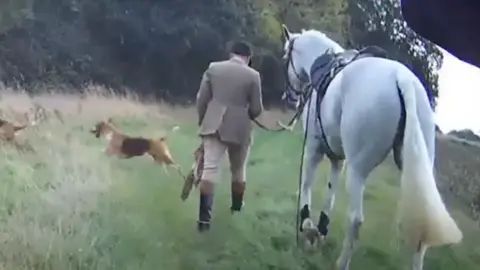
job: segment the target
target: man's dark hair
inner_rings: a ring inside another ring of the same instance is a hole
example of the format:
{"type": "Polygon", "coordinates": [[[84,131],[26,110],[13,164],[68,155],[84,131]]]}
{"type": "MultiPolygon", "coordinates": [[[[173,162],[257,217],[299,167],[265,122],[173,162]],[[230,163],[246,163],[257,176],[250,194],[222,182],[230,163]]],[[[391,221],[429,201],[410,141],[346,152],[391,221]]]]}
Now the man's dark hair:
{"type": "Polygon", "coordinates": [[[250,57],[252,55],[252,51],[251,46],[247,43],[243,41],[238,41],[233,44],[230,50],[230,54],[231,53],[246,57],[250,57]]]}

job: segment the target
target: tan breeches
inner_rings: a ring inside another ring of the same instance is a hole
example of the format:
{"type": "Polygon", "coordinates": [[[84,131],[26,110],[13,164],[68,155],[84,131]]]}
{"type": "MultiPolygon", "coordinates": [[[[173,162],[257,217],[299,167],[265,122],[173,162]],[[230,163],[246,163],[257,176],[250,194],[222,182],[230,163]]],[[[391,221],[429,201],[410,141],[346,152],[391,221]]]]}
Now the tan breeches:
{"type": "Polygon", "coordinates": [[[246,180],[245,173],[246,175],[246,163],[249,153],[250,145],[243,145],[231,144],[223,142],[216,136],[203,136],[202,140],[204,147],[204,168],[201,179],[214,182],[218,181],[218,176],[219,168],[225,152],[228,152],[228,155],[230,163],[231,179],[232,181],[245,182],[246,180]]]}

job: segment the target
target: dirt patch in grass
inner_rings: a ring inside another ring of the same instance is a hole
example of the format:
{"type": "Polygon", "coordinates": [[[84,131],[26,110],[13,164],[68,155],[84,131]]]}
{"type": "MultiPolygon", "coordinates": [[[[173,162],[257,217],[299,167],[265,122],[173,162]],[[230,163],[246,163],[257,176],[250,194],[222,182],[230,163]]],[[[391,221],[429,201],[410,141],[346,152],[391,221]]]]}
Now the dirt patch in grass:
{"type": "Polygon", "coordinates": [[[442,191],[453,194],[463,205],[468,213],[478,221],[480,218],[480,148],[475,145],[452,139],[446,136],[438,136],[436,146],[436,165],[438,184],[442,191]]]}

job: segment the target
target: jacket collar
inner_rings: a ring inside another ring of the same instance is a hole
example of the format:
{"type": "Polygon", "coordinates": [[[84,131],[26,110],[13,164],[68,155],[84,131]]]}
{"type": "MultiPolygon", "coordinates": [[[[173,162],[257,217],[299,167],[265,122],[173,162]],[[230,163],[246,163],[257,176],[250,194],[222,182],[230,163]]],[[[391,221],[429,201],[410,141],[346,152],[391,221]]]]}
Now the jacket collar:
{"type": "Polygon", "coordinates": [[[241,58],[237,56],[234,56],[230,58],[229,61],[230,61],[241,64],[246,65],[247,65],[241,58]]]}

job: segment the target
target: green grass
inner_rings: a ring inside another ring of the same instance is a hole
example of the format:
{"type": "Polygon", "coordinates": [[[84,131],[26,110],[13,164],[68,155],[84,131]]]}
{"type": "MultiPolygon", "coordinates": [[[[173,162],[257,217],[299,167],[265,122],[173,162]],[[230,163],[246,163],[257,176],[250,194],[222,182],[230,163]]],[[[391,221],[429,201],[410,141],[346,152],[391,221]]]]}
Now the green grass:
{"type": "MultiPolygon", "coordinates": [[[[69,123],[62,124],[52,118],[37,128],[28,130],[22,135],[36,148],[36,153],[21,154],[8,147],[0,151],[0,269],[20,270],[25,269],[177,269],[181,270],[272,269],[319,269],[323,270],[332,269],[339,252],[345,229],[346,215],[346,197],[342,178],[330,229],[331,236],[325,247],[315,253],[306,253],[295,246],[295,211],[299,161],[302,136],[298,133],[288,134],[267,133],[256,129],[250,160],[245,209],[239,214],[232,216],[229,211],[229,182],[228,167],[224,166],[222,171],[223,179],[218,186],[215,199],[213,227],[209,233],[201,235],[195,231],[198,197],[196,192],[185,202],[180,201],[181,180],[172,169],[169,177],[147,157],[122,160],[105,156],[102,152],[104,141],[93,138],[87,131],[97,118],[93,108],[99,105],[87,105],[81,116],[65,113],[69,123]]],[[[400,243],[394,221],[399,177],[396,171],[384,164],[369,179],[365,200],[365,221],[350,269],[388,270],[407,269],[407,256],[400,243]]],[[[456,246],[431,249],[426,255],[425,270],[477,269],[480,262],[480,231],[477,225],[461,211],[452,208],[452,212],[465,234],[463,243],[456,246]]],[[[142,134],[152,136],[168,132],[179,120],[155,117],[154,113],[136,113],[113,118],[118,127],[130,134],[142,134]]],[[[167,138],[173,155],[186,171],[191,165],[193,151],[199,142],[193,122],[182,120],[180,130],[167,138]]],[[[324,162],[319,169],[314,195],[314,210],[317,217],[322,203],[322,194],[329,162],[324,162]]],[[[171,111],[170,116],[178,119],[183,110],[171,111]]]]}

